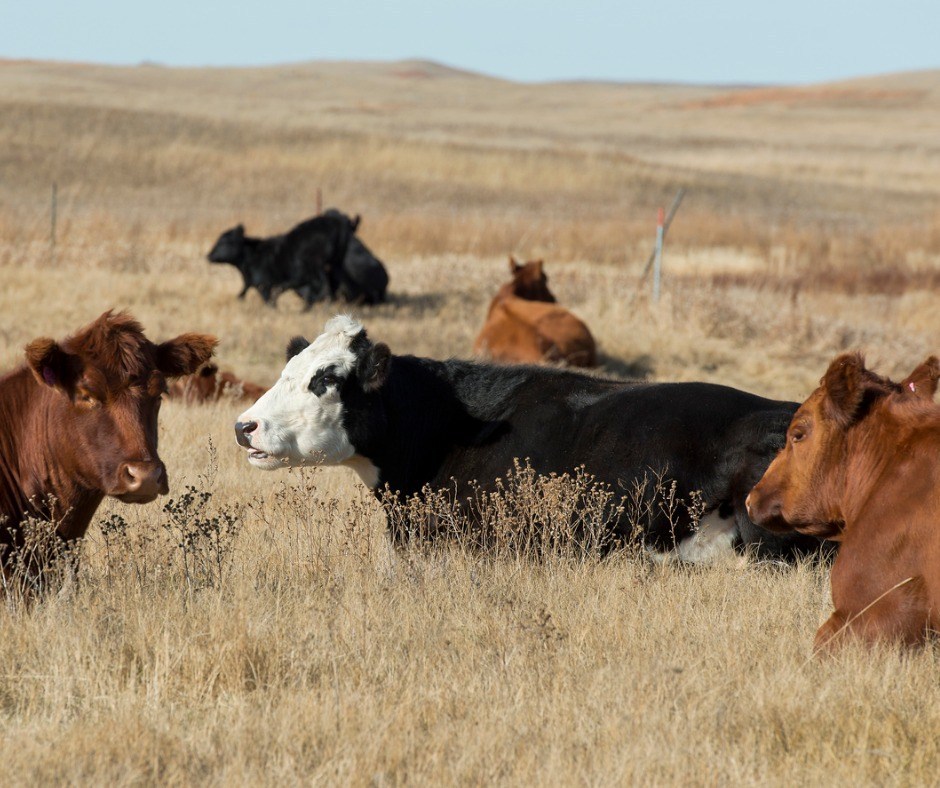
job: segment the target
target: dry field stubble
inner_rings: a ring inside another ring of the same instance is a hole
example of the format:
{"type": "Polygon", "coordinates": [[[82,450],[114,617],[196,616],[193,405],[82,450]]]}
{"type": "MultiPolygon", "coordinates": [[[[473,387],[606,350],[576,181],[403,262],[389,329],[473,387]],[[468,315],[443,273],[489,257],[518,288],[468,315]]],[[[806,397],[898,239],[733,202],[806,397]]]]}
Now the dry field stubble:
{"type": "MultiPolygon", "coordinates": [[[[466,356],[509,253],[546,256],[553,289],[592,326],[613,372],[646,371],[656,380],[710,379],[776,397],[804,397],[834,352],[861,346],[878,369],[898,375],[938,347],[937,271],[940,248],[937,152],[917,129],[939,117],[934,81],[909,76],[904,86],[796,96],[798,106],[714,89],[560,85],[531,88],[414,68],[316,67],[236,73],[1,64],[0,368],[18,363],[23,345],[36,335],[60,336],[112,306],[128,307],[156,338],[196,329],[220,335],[220,364],[262,384],[276,379],[288,336],[317,333],[334,308],[323,305],[304,315],[291,294],[272,312],[253,295],[238,303],[238,274],[203,261],[217,233],[241,219],[256,233],[278,232],[311,212],[317,186],[331,203],[364,214],[363,235],[392,271],[393,303],[356,313],[397,352],[466,356]],[[680,184],[691,187],[669,245],[665,298],[654,307],[636,287],[651,229],[645,217],[680,184]],[[48,185],[59,181],[59,242],[53,258],[48,243],[48,185]]],[[[810,565],[785,570],[738,561],[707,570],[651,566],[631,553],[604,561],[563,553],[543,560],[471,551],[459,543],[390,555],[377,506],[348,472],[327,471],[266,475],[248,469],[230,436],[237,407],[226,403],[198,409],[165,403],[161,416],[161,450],[170,470],[173,507],[104,505],[85,547],[80,580],[27,610],[11,601],[0,612],[0,746],[5,782],[405,782],[934,783],[940,761],[936,647],[914,654],[849,650],[832,663],[809,659],[811,636],[829,608],[826,572],[810,565]]]]}

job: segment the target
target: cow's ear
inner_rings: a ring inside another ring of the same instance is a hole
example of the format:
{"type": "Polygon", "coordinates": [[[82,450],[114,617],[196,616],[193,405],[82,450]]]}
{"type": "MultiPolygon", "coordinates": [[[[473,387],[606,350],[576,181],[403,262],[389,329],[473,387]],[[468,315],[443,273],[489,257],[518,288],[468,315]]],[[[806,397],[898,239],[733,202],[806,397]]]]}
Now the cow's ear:
{"type": "Polygon", "coordinates": [[[240,223],[236,226],[235,230],[236,234],[240,237],[244,237],[245,230],[244,225],[240,223]]]}
{"type": "Polygon", "coordinates": [[[357,373],[364,391],[373,392],[379,389],[385,382],[388,376],[390,366],[391,354],[390,348],[384,343],[378,343],[369,347],[361,356],[358,365],[357,373]]]}
{"type": "Polygon", "coordinates": [[[210,359],[218,342],[217,338],[211,335],[192,333],[187,333],[157,345],[157,367],[166,377],[179,377],[195,373],[198,369],[210,359]]]}
{"type": "Polygon", "coordinates": [[[834,359],[820,383],[825,391],[830,413],[838,424],[847,427],[863,416],[875,399],[889,393],[882,380],[868,371],[865,367],[863,358],[859,352],[843,354],[834,359]]]}
{"type": "Polygon", "coordinates": [[[940,360],[935,356],[930,356],[913,370],[901,383],[903,393],[911,393],[920,398],[931,401],[936,393],[940,376],[940,360]]]}
{"type": "Polygon", "coordinates": [[[25,353],[28,365],[39,382],[54,388],[58,388],[67,393],[71,392],[82,371],[81,359],[64,351],[55,340],[48,338],[39,338],[31,342],[26,346],[25,353]]]}
{"type": "Polygon", "coordinates": [[[360,224],[361,220],[361,215],[357,214],[351,221],[351,226],[352,232],[356,232],[360,224]]]}
{"type": "Polygon", "coordinates": [[[521,266],[513,255],[509,255],[509,270],[511,274],[514,274],[523,267],[521,266]]]}
{"type": "Polygon", "coordinates": [[[305,349],[311,344],[302,336],[294,336],[289,342],[286,349],[286,360],[288,361],[305,349]]]}

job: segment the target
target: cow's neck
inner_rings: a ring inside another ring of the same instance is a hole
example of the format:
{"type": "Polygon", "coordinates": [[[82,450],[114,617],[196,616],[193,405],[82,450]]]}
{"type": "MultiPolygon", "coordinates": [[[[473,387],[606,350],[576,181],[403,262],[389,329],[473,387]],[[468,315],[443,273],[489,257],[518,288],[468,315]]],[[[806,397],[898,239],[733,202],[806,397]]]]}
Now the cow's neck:
{"type": "Polygon", "coordinates": [[[21,368],[0,379],[0,424],[4,425],[0,435],[0,515],[6,518],[6,528],[15,527],[28,517],[58,521],[57,531],[66,539],[82,536],[103,496],[100,492],[83,484],[76,468],[71,467],[70,461],[77,448],[69,438],[68,423],[61,412],[64,405],[60,394],[38,383],[27,369],[21,368]]]}
{"type": "MultiPolygon", "coordinates": [[[[423,486],[434,481],[444,462],[456,447],[481,445],[498,432],[501,424],[499,417],[503,401],[513,385],[502,385],[502,391],[495,391],[491,381],[482,380],[475,392],[478,397],[471,396],[459,383],[469,365],[462,362],[443,362],[406,356],[392,359],[389,377],[381,390],[379,410],[374,414],[376,420],[368,431],[370,439],[356,446],[358,456],[367,459],[378,471],[375,487],[388,487],[406,495],[419,492],[423,486]]],[[[513,379],[513,372],[502,370],[495,375],[503,380],[513,379]]]]}
{"type": "Polygon", "coordinates": [[[940,447],[940,419],[936,419],[935,435],[930,436],[922,419],[912,423],[892,412],[890,403],[878,406],[878,412],[849,431],[846,441],[846,453],[849,459],[843,468],[843,479],[839,486],[843,492],[840,507],[846,533],[866,528],[869,523],[877,525],[885,521],[909,520],[912,511],[923,508],[926,500],[937,495],[936,457],[940,447]]]}

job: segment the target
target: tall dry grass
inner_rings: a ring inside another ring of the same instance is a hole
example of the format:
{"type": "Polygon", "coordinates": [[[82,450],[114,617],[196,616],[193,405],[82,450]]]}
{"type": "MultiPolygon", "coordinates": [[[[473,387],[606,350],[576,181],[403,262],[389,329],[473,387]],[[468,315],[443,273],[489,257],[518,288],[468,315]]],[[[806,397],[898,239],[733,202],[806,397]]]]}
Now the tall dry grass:
{"type": "MultiPolygon", "coordinates": [[[[0,370],[19,363],[25,343],[39,335],[62,336],[110,307],[128,307],[157,339],[194,329],[220,335],[220,364],[262,384],[277,379],[287,337],[316,334],[337,306],[319,305],[305,315],[292,293],[271,311],[253,294],[239,303],[237,272],[203,260],[217,233],[240,220],[258,234],[278,232],[312,213],[318,187],[327,202],[364,215],[362,236],[390,267],[392,300],[386,306],[352,310],[397,353],[467,356],[510,253],[546,257],[552,290],[591,326],[611,371],[667,380],[712,380],[777,398],[803,398],[836,352],[861,347],[875,368],[897,377],[938,347],[937,279],[940,227],[933,156],[912,121],[933,118],[933,92],[885,105],[878,94],[796,107],[769,100],[694,108],[720,90],[556,85],[537,89],[435,73],[423,80],[356,67],[238,72],[106,69],[1,63],[0,152],[0,370]],[[653,305],[638,277],[649,251],[652,215],[682,184],[690,190],[668,239],[663,300],[653,305]],[[48,240],[50,181],[59,183],[57,245],[48,240]]],[[[171,495],[145,507],[104,503],[83,547],[79,574],[28,606],[10,594],[0,609],[0,750],[4,782],[146,783],[590,783],[931,784],[938,770],[938,652],[848,651],[831,662],[810,659],[811,635],[829,611],[826,569],[809,564],[787,569],[736,560],[707,570],[653,565],[631,550],[602,559],[576,551],[481,550],[461,538],[390,551],[379,506],[352,476],[337,470],[263,474],[248,468],[230,433],[240,406],[225,401],[200,409],[166,402],[161,413],[161,453],[170,471],[171,495]]],[[[495,503],[494,527],[553,502],[523,494],[495,503]]]]}

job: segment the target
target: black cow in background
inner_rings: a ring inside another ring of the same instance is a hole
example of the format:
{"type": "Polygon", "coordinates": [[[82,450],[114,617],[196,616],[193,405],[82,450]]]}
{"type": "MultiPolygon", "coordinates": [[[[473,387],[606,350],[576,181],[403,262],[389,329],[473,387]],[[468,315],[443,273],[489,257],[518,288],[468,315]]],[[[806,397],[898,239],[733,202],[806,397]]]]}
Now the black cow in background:
{"type": "Polygon", "coordinates": [[[389,277],[383,264],[355,234],[362,218],[357,214],[353,220],[335,209],[328,209],[322,216],[333,218],[342,223],[347,223],[349,232],[348,239],[342,264],[336,271],[337,275],[330,280],[331,300],[339,293],[346,301],[376,304],[385,301],[389,277]]]}
{"type": "Polygon", "coordinates": [[[243,277],[243,288],[237,297],[242,298],[253,286],[269,306],[276,306],[277,297],[286,290],[293,290],[302,298],[307,310],[314,302],[328,298],[332,301],[339,295],[348,301],[372,304],[384,301],[389,277],[383,265],[355,235],[360,220],[358,216],[353,219],[334,208],[301,223],[285,234],[266,238],[256,238],[245,235],[243,224],[222,233],[208,256],[209,262],[233,264],[243,277]]]}

